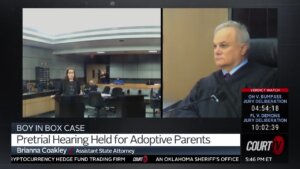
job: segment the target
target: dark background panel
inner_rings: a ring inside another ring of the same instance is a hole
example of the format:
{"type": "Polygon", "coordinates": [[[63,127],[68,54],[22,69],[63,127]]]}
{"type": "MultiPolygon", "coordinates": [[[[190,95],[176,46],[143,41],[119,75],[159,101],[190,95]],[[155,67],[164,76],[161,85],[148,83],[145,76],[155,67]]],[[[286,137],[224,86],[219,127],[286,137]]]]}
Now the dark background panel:
{"type": "Polygon", "coordinates": [[[277,12],[278,12],[277,8],[234,8],[231,10],[231,14],[232,20],[238,21],[242,23],[247,26],[249,33],[251,38],[277,38],[277,12]]]}
{"type": "Polygon", "coordinates": [[[289,158],[290,162],[296,164],[299,158],[297,158],[299,151],[299,141],[300,143],[298,128],[299,130],[299,123],[300,115],[296,112],[300,112],[299,104],[300,88],[300,78],[299,73],[300,59],[300,55],[299,51],[300,47],[300,22],[299,24],[300,16],[300,10],[299,6],[295,6],[291,7],[279,8],[279,18],[278,16],[279,24],[279,43],[280,45],[278,51],[280,56],[279,58],[279,66],[281,70],[279,75],[281,80],[281,83],[289,87],[289,143],[290,147],[289,152],[289,158]]]}

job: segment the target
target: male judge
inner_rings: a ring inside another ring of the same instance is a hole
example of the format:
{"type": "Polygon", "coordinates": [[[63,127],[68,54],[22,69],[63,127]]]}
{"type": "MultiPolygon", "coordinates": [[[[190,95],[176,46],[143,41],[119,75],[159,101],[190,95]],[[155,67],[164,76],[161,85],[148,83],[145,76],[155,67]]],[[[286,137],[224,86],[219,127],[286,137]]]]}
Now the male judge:
{"type": "Polygon", "coordinates": [[[164,113],[164,117],[200,117],[208,118],[212,117],[219,118],[232,118],[241,117],[241,89],[245,87],[257,88],[266,87],[275,87],[277,82],[277,69],[272,68],[248,61],[247,56],[247,52],[249,48],[249,34],[245,26],[235,21],[226,21],[215,28],[213,41],[215,65],[221,69],[199,80],[186,98],[181,101],[176,107],[165,111],[164,113]]]}

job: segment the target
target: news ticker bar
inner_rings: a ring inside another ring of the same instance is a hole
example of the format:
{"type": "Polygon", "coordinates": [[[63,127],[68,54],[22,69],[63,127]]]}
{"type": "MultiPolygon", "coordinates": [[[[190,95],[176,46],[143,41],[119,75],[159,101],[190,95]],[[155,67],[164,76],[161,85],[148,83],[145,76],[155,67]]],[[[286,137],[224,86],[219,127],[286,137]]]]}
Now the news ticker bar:
{"type": "Polygon", "coordinates": [[[115,147],[129,147],[133,146],[142,147],[192,147],[202,146],[209,147],[209,146],[214,147],[220,146],[225,147],[240,146],[240,134],[115,134],[117,133],[111,134],[59,134],[61,133],[53,134],[47,134],[43,133],[35,134],[30,134],[21,133],[17,134],[11,134],[11,146],[21,146],[25,147],[27,146],[31,147],[32,146],[36,147],[41,146],[56,146],[79,147],[96,146],[115,147]]]}
{"type": "Polygon", "coordinates": [[[223,156],[221,155],[210,156],[192,155],[143,155],[139,156],[135,155],[123,155],[119,156],[11,156],[11,162],[14,163],[240,163],[240,156],[230,155],[223,156]]]}
{"type": "Polygon", "coordinates": [[[73,155],[101,155],[146,155],[144,154],[151,155],[240,155],[240,147],[11,147],[11,155],[34,155],[41,156],[58,155],[62,156],[73,155]]]}

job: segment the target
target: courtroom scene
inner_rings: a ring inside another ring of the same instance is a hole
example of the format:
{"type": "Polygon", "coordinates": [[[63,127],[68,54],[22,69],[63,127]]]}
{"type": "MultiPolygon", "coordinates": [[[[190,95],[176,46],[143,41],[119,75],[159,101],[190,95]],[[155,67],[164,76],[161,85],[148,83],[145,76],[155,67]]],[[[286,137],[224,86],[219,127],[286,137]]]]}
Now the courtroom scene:
{"type": "Polygon", "coordinates": [[[242,94],[241,92],[243,88],[269,88],[280,87],[280,80],[278,77],[278,71],[280,64],[278,64],[277,13],[277,8],[257,8],[253,9],[249,8],[195,8],[191,9],[177,8],[175,9],[163,9],[163,82],[164,86],[163,95],[163,118],[241,118],[242,114],[242,94]]]}
{"type": "Polygon", "coordinates": [[[161,71],[161,9],[157,8],[137,9],[124,8],[120,9],[90,8],[92,9],[70,8],[23,8],[23,18],[22,89],[22,113],[21,117],[26,118],[162,118],[162,113],[161,90],[162,92],[161,71]]]}

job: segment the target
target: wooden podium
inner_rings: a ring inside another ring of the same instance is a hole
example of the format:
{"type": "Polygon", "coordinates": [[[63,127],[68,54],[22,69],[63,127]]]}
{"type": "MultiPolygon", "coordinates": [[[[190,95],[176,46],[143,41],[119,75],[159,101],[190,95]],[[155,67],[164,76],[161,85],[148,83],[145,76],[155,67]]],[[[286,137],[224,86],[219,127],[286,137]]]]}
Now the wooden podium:
{"type": "Polygon", "coordinates": [[[66,96],[60,95],[62,96],[56,96],[55,99],[55,117],[58,118],[84,118],[84,105],[82,96],[78,95],[70,96],[66,96]]]}

